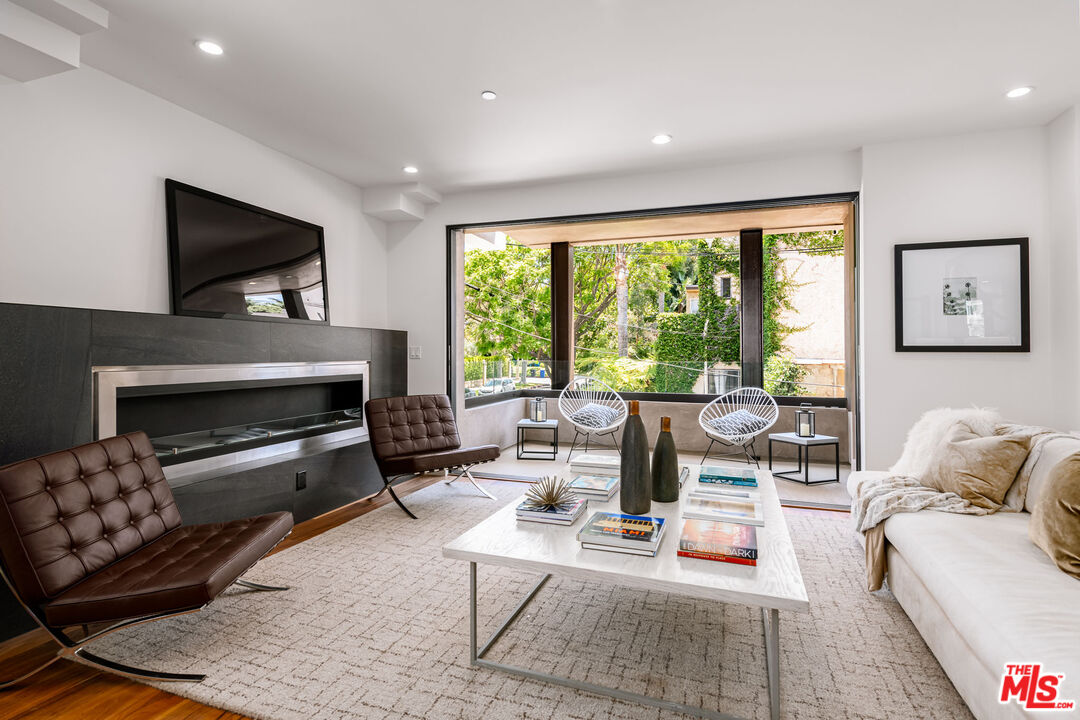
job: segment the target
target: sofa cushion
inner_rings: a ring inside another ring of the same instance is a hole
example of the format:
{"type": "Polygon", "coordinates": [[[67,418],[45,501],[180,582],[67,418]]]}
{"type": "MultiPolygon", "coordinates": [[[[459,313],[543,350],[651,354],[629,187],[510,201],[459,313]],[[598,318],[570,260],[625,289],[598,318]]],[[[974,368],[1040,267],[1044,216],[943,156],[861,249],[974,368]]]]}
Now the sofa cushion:
{"type": "Polygon", "coordinates": [[[1026,513],[997,513],[985,516],[973,516],[926,511],[896,515],[885,521],[885,537],[904,558],[971,649],[972,653],[991,673],[1000,674],[1006,663],[1042,662],[1047,672],[1066,674],[1060,697],[1080,700],[1080,601],[1080,582],[1059,571],[1052,561],[1028,539],[1027,525],[1031,516],[1026,513]]]}
{"type": "Polygon", "coordinates": [[[1063,572],[1080,580],[1080,454],[1073,454],[1055,466],[1046,482],[1039,501],[1031,515],[1029,534],[1031,540],[1047,554],[1063,572]]]}
{"type": "Polygon", "coordinates": [[[1050,439],[1041,445],[1039,454],[1031,468],[1026,490],[1024,507],[1029,513],[1033,511],[1041,498],[1047,482],[1054,467],[1071,455],[1080,453],[1080,437],[1068,435],[1062,435],[1050,439]]]}
{"type": "Polygon", "coordinates": [[[745,409],[739,409],[725,415],[707,421],[717,434],[726,437],[738,437],[756,434],[769,426],[769,422],[745,409]]]}
{"type": "Polygon", "coordinates": [[[591,402],[571,413],[568,418],[576,425],[587,428],[602,429],[610,426],[621,416],[621,411],[615,408],[595,402],[591,402]]]}
{"type": "Polygon", "coordinates": [[[976,506],[992,510],[998,509],[1028,454],[1029,437],[1022,435],[1002,435],[980,436],[959,422],[949,430],[933,454],[929,468],[921,480],[923,485],[945,492],[952,492],[976,506]]]}
{"type": "Polygon", "coordinates": [[[496,445],[478,446],[426,453],[420,453],[387,458],[382,461],[382,469],[386,475],[398,475],[429,472],[430,471],[491,461],[500,457],[500,448],[496,445]]]}

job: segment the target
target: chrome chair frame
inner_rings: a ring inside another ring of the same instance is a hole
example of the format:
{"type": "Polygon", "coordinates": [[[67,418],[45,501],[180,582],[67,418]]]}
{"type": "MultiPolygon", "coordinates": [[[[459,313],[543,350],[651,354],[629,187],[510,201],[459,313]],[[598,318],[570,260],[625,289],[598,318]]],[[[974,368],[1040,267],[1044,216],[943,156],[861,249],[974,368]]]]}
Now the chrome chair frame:
{"type": "MultiPolygon", "coordinates": [[[[125,677],[140,680],[180,682],[200,682],[206,678],[204,673],[175,673],[139,668],[101,657],[88,651],[86,647],[90,642],[119,630],[162,619],[195,613],[207,606],[203,605],[123,620],[91,633],[88,625],[82,625],[85,634],[82,638],[73,639],[62,628],[48,625],[39,610],[26,604],[17,591],[2,563],[0,563],[0,576],[20,605],[51,638],[60,646],[55,655],[36,667],[14,679],[0,682],[0,692],[19,684],[62,658],[78,661],[95,668],[106,670],[125,677]]],[[[238,577],[233,584],[258,592],[289,590],[288,586],[274,586],[257,583],[238,577]]],[[[249,571],[254,564],[244,571],[249,571]]]]}

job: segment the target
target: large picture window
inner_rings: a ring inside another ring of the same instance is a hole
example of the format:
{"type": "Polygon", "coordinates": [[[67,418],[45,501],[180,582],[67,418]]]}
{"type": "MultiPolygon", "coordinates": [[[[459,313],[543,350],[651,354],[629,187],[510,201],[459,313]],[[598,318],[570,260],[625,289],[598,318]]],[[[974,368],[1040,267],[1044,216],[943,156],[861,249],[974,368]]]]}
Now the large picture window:
{"type": "Polygon", "coordinates": [[[746,211],[663,215],[503,226],[496,231],[464,229],[464,393],[467,399],[524,391],[559,391],[574,374],[596,377],[623,394],[655,394],[671,400],[710,397],[744,385],[760,386],[787,405],[809,400],[819,404],[846,405],[852,385],[849,380],[854,332],[851,247],[844,233],[853,227],[853,205],[830,198],[826,203],[746,211]],[[728,228],[719,232],[683,232],[691,224],[728,228]],[[747,226],[784,227],[788,230],[739,229],[747,226]]]}

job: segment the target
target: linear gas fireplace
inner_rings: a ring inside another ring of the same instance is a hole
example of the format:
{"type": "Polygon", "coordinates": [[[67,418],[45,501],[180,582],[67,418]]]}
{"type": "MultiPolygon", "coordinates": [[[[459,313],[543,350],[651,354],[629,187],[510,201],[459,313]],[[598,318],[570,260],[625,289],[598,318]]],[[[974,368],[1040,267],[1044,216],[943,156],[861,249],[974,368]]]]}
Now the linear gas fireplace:
{"type": "Polygon", "coordinates": [[[137,430],[145,431],[150,437],[169,479],[268,457],[367,437],[362,408],[369,396],[368,361],[338,362],[106,367],[93,367],[95,438],[102,438],[137,430]]]}

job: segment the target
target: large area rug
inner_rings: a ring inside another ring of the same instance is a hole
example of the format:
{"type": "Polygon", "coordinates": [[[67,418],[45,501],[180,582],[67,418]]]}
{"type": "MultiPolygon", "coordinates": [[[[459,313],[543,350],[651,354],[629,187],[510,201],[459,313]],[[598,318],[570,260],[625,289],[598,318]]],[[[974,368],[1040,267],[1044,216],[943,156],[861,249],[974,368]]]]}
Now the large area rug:
{"type": "MultiPolygon", "coordinates": [[[[657,719],[683,716],[469,666],[468,659],[468,565],[441,557],[440,547],[499,507],[465,484],[437,484],[409,496],[408,503],[421,519],[412,521],[393,506],[384,507],[264,560],[248,575],[255,581],[290,584],[294,589],[281,593],[227,592],[203,612],[125,630],[96,642],[94,651],[142,667],[209,674],[202,684],[162,684],[164,689],[215,707],[270,720],[321,718],[484,718],[657,719]]],[[[553,578],[490,654],[490,658],[753,718],[768,718],[761,617],[757,609],[553,578]]],[[[862,549],[852,539],[845,514],[804,511],[786,512],[810,598],[810,614],[780,613],[783,717],[805,719],[969,718],[970,713],[893,597],[863,591],[862,549]]],[[[481,635],[506,616],[537,579],[532,574],[479,566],[481,635]]],[[[505,504],[523,492],[521,484],[483,481],[505,504]]]]}

